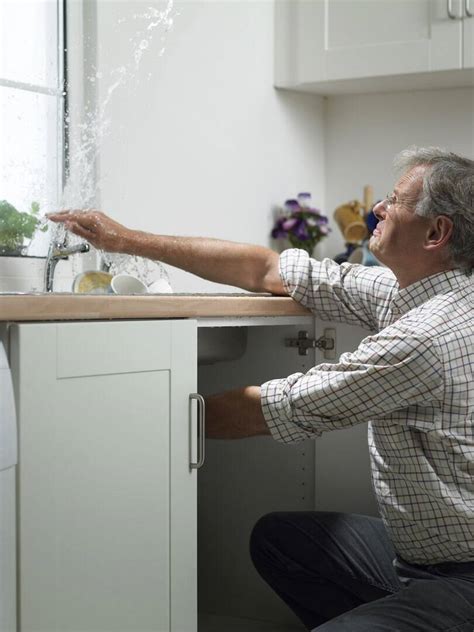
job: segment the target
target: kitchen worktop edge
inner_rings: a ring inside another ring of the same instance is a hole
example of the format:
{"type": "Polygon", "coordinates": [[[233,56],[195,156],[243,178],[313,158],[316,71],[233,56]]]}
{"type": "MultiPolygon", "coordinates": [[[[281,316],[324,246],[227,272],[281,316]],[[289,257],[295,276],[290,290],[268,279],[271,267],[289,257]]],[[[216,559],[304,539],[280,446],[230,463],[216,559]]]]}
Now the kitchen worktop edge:
{"type": "Polygon", "coordinates": [[[309,311],[289,297],[275,296],[268,294],[175,294],[122,296],[116,295],[93,295],[61,294],[4,294],[0,296],[0,321],[12,322],[78,320],[160,319],[165,318],[192,318],[286,316],[310,315],[309,311]]]}

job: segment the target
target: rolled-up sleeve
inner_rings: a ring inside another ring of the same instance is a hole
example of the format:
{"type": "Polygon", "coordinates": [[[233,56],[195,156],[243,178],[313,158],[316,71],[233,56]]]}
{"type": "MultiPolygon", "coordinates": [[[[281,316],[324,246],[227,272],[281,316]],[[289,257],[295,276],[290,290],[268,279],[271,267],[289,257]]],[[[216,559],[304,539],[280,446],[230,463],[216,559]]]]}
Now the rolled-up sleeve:
{"type": "Polygon", "coordinates": [[[405,411],[399,417],[400,423],[409,423],[412,417],[414,425],[425,417],[420,412],[425,407],[432,409],[442,397],[443,387],[443,367],[430,338],[411,335],[393,326],[376,335],[365,338],[355,352],[343,354],[336,364],[323,363],[313,368],[305,374],[295,373],[283,379],[270,380],[261,386],[261,401],[262,411],[272,436],[278,441],[290,443],[317,436],[324,432],[339,429],[367,421],[381,420],[399,410],[405,411]],[[410,407],[415,407],[417,411],[410,415],[410,407]]]}
{"type": "Polygon", "coordinates": [[[315,260],[304,251],[299,249],[288,249],[281,254],[279,262],[280,275],[284,286],[289,295],[324,320],[333,320],[363,327],[371,331],[379,331],[381,314],[388,304],[392,294],[398,285],[392,271],[382,267],[368,267],[348,263],[338,264],[331,259],[315,260]]]}

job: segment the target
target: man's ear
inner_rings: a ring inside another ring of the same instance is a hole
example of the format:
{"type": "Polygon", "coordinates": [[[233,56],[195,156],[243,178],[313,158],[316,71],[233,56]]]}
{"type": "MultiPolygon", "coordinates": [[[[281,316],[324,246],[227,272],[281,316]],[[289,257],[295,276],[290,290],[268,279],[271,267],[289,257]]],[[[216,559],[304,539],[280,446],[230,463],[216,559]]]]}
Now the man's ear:
{"type": "Polygon", "coordinates": [[[446,246],[451,238],[453,230],[453,223],[451,219],[443,215],[440,215],[432,219],[426,235],[425,248],[430,250],[442,248],[446,246]]]}

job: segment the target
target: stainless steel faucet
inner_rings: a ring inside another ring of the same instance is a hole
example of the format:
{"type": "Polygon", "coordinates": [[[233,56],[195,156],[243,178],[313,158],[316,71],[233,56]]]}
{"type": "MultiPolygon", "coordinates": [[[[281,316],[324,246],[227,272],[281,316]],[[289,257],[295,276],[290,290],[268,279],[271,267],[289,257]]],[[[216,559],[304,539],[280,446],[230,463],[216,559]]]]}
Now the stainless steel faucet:
{"type": "Polygon", "coordinates": [[[90,248],[89,244],[83,243],[72,246],[67,246],[67,240],[65,239],[63,243],[57,241],[53,239],[50,245],[46,261],[45,274],[45,292],[49,293],[53,291],[54,275],[55,269],[58,261],[67,259],[70,255],[89,252],[90,248]]]}

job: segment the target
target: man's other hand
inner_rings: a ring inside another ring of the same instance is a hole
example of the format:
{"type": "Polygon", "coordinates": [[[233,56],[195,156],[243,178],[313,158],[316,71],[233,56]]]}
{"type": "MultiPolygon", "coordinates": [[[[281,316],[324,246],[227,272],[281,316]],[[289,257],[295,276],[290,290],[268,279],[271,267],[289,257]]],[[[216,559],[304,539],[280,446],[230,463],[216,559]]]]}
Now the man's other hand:
{"type": "Polygon", "coordinates": [[[260,401],[261,395],[259,386],[248,386],[241,389],[234,390],[211,396],[205,398],[206,402],[206,437],[214,439],[237,439],[270,434],[262,412],[260,401]]]}

